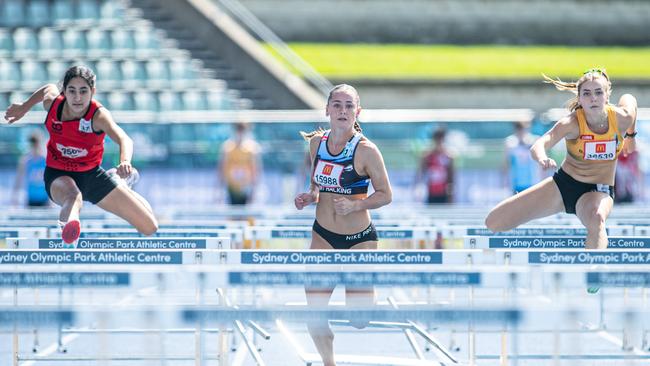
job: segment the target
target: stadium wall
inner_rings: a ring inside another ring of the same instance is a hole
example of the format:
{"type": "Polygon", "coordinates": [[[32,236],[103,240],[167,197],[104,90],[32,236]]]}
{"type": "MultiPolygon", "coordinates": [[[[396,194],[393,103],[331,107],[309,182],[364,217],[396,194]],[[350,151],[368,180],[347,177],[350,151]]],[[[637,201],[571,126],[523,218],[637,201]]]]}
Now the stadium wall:
{"type": "Polygon", "coordinates": [[[260,0],[239,0],[285,41],[336,42],[444,43],[465,44],[489,43],[506,44],[616,45],[647,45],[650,41],[647,22],[650,17],[650,2],[642,0],[592,0],[588,1],[578,0],[412,0],[404,1],[382,0],[260,0]]]}

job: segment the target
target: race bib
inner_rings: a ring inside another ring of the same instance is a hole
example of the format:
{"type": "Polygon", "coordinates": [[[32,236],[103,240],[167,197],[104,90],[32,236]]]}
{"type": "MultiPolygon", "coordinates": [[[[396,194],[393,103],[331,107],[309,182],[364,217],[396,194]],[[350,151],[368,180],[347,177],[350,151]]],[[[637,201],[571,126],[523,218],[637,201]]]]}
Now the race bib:
{"type": "Polygon", "coordinates": [[[88,151],[85,149],[73,147],[65,146],[61,144],[57,143],[56,145],[57,149],[61,154],[64,157],[73,159],[78,158],[84,157],[88,155],[88,151]]]}
{"type": "Polygon", "coordinates": [[[588,141],[584,143],[584,160],[614,160],[616,157],[616,140],[609,140],[607,141],[598,141],[588,142],[588,141]]]}
{"type": "Polygon", "coordinates": [[[316,166],[314,174],[314,181],[320,186],[326,188],[337,188],[341,187],[341,183],[340,179],[344,169],[343,165],[341,165],[329,162],[325,162],[321,160],[319,160],[316,166]]]}
{"type": "Polygon", "coordinates": [[[92,122],[83,118],[81,118],[79,124],[79,128],[77,129],[81,132],[86,133],[92,133],[92,122]]]}

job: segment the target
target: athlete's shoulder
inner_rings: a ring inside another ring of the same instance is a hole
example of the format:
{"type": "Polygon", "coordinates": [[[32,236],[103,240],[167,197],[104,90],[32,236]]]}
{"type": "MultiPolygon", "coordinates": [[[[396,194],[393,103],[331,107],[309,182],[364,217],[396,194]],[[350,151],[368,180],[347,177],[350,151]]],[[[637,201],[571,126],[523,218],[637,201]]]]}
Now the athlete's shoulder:
{"type": "Polygon", "coordinates": [[[372,141],[365,137],[362,137],[358,144],[356,151],[363,156],[372,156],[381,155],[380,151],[376,144],[372,142],[372,141]]]}
{"type": "Polygon", "coordinates": [[[518,146],[519,144],[519,140],[516,135],[512,134],[512,135],[507,136],[505,140],[505,146],[510,149],[518,146]]]}
{"type": "Polygon", "coordinates": [[[318,146],[320,143],[320,142],[325,134],[325,131],[321,131],[317,132],[309,138],[309,143],[310,147],[318,146]]]}
{"type": "Polygon", "coordinates": [[[607,107],[615,113],[617,120],[622,120],[624,121],[629,119],[630,120],[634,119],[636,116],[636,110],[632,111],[631,111],[627,108],[622,107],[617,105],[611,105],[611,104],[607,107]]]}
{"type": "Polygon", "coordinates": [[[256,141],[252,139],[247,139],[242,142],[242,147],[243,145],[244,150],[248,151],[252,153],[258,153],[261,149],[261,148],[260,144],[256,141]]]}
{"type": "Polygon", "coordinates": [[[573,125],[577,126],[579,121],[578,116],[578,110],[575,110],[563,116],[557,120],[556,125],[564,126],[568,126],[573,125]]]}
{"type": "Polygon", "coordinates": [[[233,150],[236,145],[235,142],[229,139],[227,140],[225,140],[222,145],[222,150],[225,151],[229,151],[233,150]]]}

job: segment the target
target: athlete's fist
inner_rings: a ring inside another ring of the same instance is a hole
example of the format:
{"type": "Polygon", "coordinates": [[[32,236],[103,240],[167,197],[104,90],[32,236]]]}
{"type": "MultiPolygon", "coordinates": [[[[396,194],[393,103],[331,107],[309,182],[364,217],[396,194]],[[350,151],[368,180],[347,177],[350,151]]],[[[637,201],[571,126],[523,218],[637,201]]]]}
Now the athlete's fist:
{"type": "Polygon", "coordinates": [[[356,208],[357,200],[351,200],[347,198],[343,197],[337,197],[333,199],[335,211],[337,215],[343,216],[348,214],[357,210],[356,208]]]}
{"type": "Polygon", "coordinates": [[[124,179],[125,179],[130,176],[133,170],[133,168],[130,161],[126,160],[124,161],[123,161],[116,167],[116,171],[119,176],[124,179]]]}
{"type": "Polygon", "coordinates": [[[299,210],[301,210],[305,207],[315,202],[316,202],[317,198],[313,193],[309,192],[305,193],[301,193],[296,196],[294,200],[295,207],[299,210]]]}
{"type": "Polygon", "coordinates": [[[4,118],[9,124],[11,124],[17,121],[23,117],[26,114],[27,110],[25,110],[25,106],[21,103],[12,103],[8,108],[5,113],[4,118]]]}
{"type": "Polygon", "coordinates": [[[549,158],[547,158],[539,161],[539,163],[544,170],[555,169],[557,168],[557,164],[556,163],[553,159],[549,158]]]}

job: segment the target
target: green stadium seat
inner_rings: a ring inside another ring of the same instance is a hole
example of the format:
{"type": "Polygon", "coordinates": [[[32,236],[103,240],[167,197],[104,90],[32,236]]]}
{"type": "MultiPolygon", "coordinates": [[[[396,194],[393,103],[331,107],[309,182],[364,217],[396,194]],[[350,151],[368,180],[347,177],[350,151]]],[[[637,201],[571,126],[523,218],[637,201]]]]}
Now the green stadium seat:
{"type": "MultiPolygon", "coordinates": [[[[9,94],[9,104],[14,103],[22,103],[29,98],[31,94],[26,93],[28,92],[20,91],[14,91],[9,94]]],[[[42,104],[37,104],[31,109],[34,110],[43,110],[42,104]]]]}
{"type": "MultiPolygon", "coordinates": [[[[96,66],[96,61],[92,60],[84,59],[74,59],[68,62],[67,63],[67,68],[74,66],[85,66],[89,68],[95,72],[95,74],[97,69],[96,66]]],[[[63,75],[60,76],[63,77],[63,75]]]]}
{"type": "Polygon", "coordinates": [[[6,57],[10,56],[13,52],[13,34],[6,29],[0,28],[0,57],[6,57]]]}
{"type": "Polygon", "coordinates": [[[241,96],[240,92],[237,90],[232,89],[228,89],[225,93],[225,97],[223,101],[223,108],[227,110],[239,109],[239,103],[241,96]]]}
{"type": "Polygon", "coordinates": [[[116,57],[132,57],[135,53],[135,41],[133,35],[133,31],[121,28],[111,30],[110,38],[111,36],[111,43],[112,55],[116,57]]]}
{"type": "Polygon", "coordinates": [[[99,12],[100,12],[100,16],[102,20],[110,20],[111,22],[120,23],[124,18],[124,8],[119,2],[112,0],[105,0],[101,2],[99,12]]]}
{"type": "Polygon", "coordinates": [[[51,16],[54,23],[55,24],[69,23],[75,19],[75,14],[72,0],[54,0],[51,9],[51,16]]]}
{"type": "Polygon", "coordinates": [[[32,27],[42,27],[51,24],[50,9],[48,0],[28,0],[26,24],[32,27]]]}
{"type": "Polygon", "coordinates": [[[169,71],[167,63],[163,60],[159,59],[152,59],[146,62],[145,66],[147,74],[147,86],[151,88],[159,88],[168,87],[170,83],[169,71]]]}
{"type": "Polygon", "coordinates": [[[21,78],[20,71],[19,63],[9,59],[0,59],[0,80],[2,80],[2,84],[0,87],[5,90],[17,89],[20,85],[21,78]]]}
{"type": "Polygon", "coordinates": [[[44,58],[50,58],[59,57],[63,52],[63,41],[61,32],[47,27],[43,27],[38,33],[38,39],[39,47],[38,51],[39,57],[44,58]]]}
{"type": "Polygon", "coordinates": [[[252,100],[248,98],[240,98],[237,103],[236,105],[236,109],[244,110],[253,109],[254,109],[254,104],[252,100]]]}
{"type": "Polygon", "coordinates": [[[206,93],[207,105],[208,110],[224,110],[228,109],[225,100],[224,90],[210,90],[206,93]]]}
{"type": "Polygon", "coordinates": [[[158,99],[156,95],[152,92],[147,90],[142,90],[134,92],[134,98],[135,110],[140,111],[151,111],[155,112],[159,111],[158,99]]]}
{"type": "Polygon", "coordinates": [[[97,0],[78,0],[77,7],[77,19],[81,20],[90,21],[95,21],[100,19],[99,4],[97,0]]]}
{"type": "Polygon", "coordinates": [[[106,108],[110,110],[112,108],[110,105],[108,98],[108,92],[98,91],[95,94],[94,99],[100,103],[106,108]]]}
{"type": "Polygon", "coordinates": [[[25,89],[35,89],[43,85],[48,82],[48,74],[45,66],[43,62],[35,61],[30,59],[26,59],[20,63],[20,68],[22,77],[21,80],[21,87],[25,89]]]}
{"type": "Polygon", "coordinates": [[[169,66],[170,70],[170,80],[173,85],[179,87],[190,87],[196,85],[200,69],[199,67],[200,61],[192,59],[179,58],[170,60],[169,66]]]}
{"type": "Polygon", "coordinates": [[[23,27],[14,29],[13,37],[13,41],[14,49],[13,56],[17,58],[32,57],[36,55],[38,50],[38,40],[36,34],[33,29],[23,27]]]}
{"type": "Polygon", "coordinates": [[[206,97],[204,93],[198,90],[188,90],[183,93],[182,97],[183,105],[183,110],[207,110],[207,102],[206,97]]]}
{"type": "Polygon", "coordinates": [[[136,88],[143,87],[146,79],[146,73],[142,62],[134,60],[126,60],[121,63],[121,67],[123,83],[122,83],[125,88],[136,88]]]}
{"type": "Polygon", "coordinates": [[[25,5],[23,0],[12,0],[10,1],[6,0],[0,3],[1,8],[0,14],[2,14],[0,17],[0,25],[7,27],[16,27],[25,25],[25,5]]]}
{"type": "Polygon", "coordinates": [[[120,65],[119,63],[113,60],[106,58],[99,60],[96,64],[97,84],[101,89],[115,88],[120,86],[122,82],[122,75],[120,65]]]}
{"type": "Polygon", "coordinates": [[[63,33],[63,42],[66,56],[74,57],[85,56],[87,47],[84,32],[76,28],[67,28],[63,33]]]}
{"type": "Polygon", "coordinates": [[[150,54],[158,54],[158,52],[161,47],[161,45],[157,37],[158,32],[151,28],[142,28],[134,31],[134,35],[135,47],[139,52],[150,54]]]}
{"type": "Polygon", "coordinates": [[[191,71],[189,66],[190,60],[182,59],[172,59],[169,64],[170,73],[170,77],[173,81],[180,80],[192,79],[191,75],[191,71]]]}
{"type": "Polygon", "coordinates": [[[66,63],[56,60],[50,60],[46,66],[48,77],[48,81],[52,83],[56,83],[62,80],[66,71],[67,71],[68,67],[66,63]]]}
{"type": "Polygon", "coordinates": [[[9,107],[10,103],[9,102],[9,93],[7,92],[0,92],[0,110],[4,111],[5,110],[9,107]]]}
{"type": "Polygon", "coordinates": [[[178,111],[182,110],[182,103],[180,94],[172,91],[161,91],[158,98],[159,100],[160,111],[164,112],[169,111],[178,111]]]}
{"type": "Polygon", "coordinates": [[[107,56],[111,54],[111,45],[109,37],[108,31],[102,29],[94,28],[86,31],[87,56],[93,58],[107,56]]]}
{"type": "Polygon", "coordinates": [[[120,110],[127,111],[134,110],[134,105],[132,97],[130,93],[123,91],[115,91],[108,94],[108,99],[111,109],[116,110],[120,110]]]}

